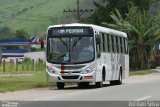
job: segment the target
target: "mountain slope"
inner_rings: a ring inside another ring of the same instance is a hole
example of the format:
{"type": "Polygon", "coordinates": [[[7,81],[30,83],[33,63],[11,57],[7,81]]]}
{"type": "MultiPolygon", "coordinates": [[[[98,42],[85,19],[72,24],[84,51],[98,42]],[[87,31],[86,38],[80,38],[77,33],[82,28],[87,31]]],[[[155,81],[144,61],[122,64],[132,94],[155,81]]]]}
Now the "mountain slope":
{"type": "Polygon", "coordinates": [[[14,31],[18,29],[24,29],[30,34],[42,35],[46,33],[46,30],[49,25],[52,24],[60,23],[62,19],[63,11],[66,8],[73,8],[75,5],[76,1],[74,0],[0,0],[0,27],[4,26],[8,26],[9,27],[14,31]]]}

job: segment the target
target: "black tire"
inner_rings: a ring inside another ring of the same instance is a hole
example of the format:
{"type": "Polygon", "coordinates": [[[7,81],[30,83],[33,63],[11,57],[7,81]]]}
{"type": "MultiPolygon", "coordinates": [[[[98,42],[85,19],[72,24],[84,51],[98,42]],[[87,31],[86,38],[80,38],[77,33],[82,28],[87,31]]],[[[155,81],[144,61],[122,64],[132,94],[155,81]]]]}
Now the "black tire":
{"type": "Polygon", "coordinates": [[[122,72],[120,72],[119,77],[119,79],[118,80],[110,81],[110,85],[121,85],[122,83],[122,72]]]}
{"type": "Polygon", "coordinates": [[[66,84],[59,82],[57,82],[57,88],[60,89],[64,89],[64,85],[66,84]]]}
{"type": "Polygon", "coordinates": [[[117,85],[121,85],[122,83],[122,70],[119,75],[119,80],[117,81],[117,85]]]}
{"type": "Polygon", "coordinates": [[[115,80],[115,85],[121,85],[122,83],[122,73],[120,71],[119,78],[116,82],[115,80]]]}
{"type": "Polygon", "coordinates": [[[101,81],[95,83],[96,88],[102,88],[103,86],[103,81],[105,77],[104,78],[104,73],[102,73],[102,76],[101,81]]]}
{"type": "Polygon", "coordinates": [[[115,81],[110,81],[110,85],[115,85],[115,81]]]}
{"type": "Polygon", "coordinates": [[[79,82],[81,83],[77,83],[78,87],[82,88],[86,88],[89,87],[89,82],[79,82]]]}
{"type": "Polygon", "coordinates": [[[95,84],[97,89],[98,88],[102,88],[103,86],[103,81],[99,81],[101,82],[96,82],[95,84]]]}

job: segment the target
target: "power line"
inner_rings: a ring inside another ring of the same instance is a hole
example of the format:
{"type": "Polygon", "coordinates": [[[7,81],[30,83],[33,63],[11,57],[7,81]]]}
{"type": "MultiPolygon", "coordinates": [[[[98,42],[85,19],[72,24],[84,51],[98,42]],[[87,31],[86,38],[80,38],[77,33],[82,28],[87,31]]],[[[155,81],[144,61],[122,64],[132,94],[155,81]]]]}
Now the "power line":
{"type": "Polygon", "coordinates": [[[79,7],[79,0],[77,0],[77,13],[78,17],[77,18],[79,23],[80,18],[80,14],[79,7]]]}
{"type": "Polygon", "coordinates": [[[77,14],[77,21],[80,22],[81,16],[83,13],[89,12],[93,12],[95,10],[91,9],[84,9],[86,10],[80,9],[80,4],[79,0],[77,0],[77,9],[68,9],[67,11],[65,8],[63,12],[68,12],[72,13],[76,12],[77,14]]]}

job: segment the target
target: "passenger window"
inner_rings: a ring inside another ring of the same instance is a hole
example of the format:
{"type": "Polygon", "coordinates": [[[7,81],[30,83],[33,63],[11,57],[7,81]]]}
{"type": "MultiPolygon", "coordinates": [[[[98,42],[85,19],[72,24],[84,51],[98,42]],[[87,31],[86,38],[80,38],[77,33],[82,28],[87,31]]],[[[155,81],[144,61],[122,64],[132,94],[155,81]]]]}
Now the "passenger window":
{"type": "Polygon", "coordinates": [[[100,39],[99,35],[96,35],[96,48],[97,56],[100,52],[100,39]]]}
{"type": "Polygon", "coordinates": [[[100,42],[101,40],[100,45],[100,52],[103,52],[104,51],[103,48],[104,50],[103,45],[103,36],[101,32],[100,34],[100,42]]]}
{"type": "Polygon", "coordinates": [[[103,32],[102,34],[102,43],[103,47],[102,45],[103,51],[104,52],[106,52],[105,43],[105,36],[103,32]]]}
{"type": "Polygon", "coordinates": [[[125,53],[128,54],[128,41],[126,37],[125,40],[125,53]]]}
{"type": "Polygon", "coordinates": [[[118,43],[119,53],[121,53],[121,46],[120,41],[120,37],[118,37],[118,43]]]}
{"type": "Polygon", "coordinates": [[[119,53],[119,39],[118,41],[119,37],[117,35],[116,37],[116,45],[117,53],[119,53]]]}
{"type": "Polygon", "coordinates": [[[110,40],[110,36],[111,35],[107,34],[107,42],[108,48],[108,52],[111,52],[111,45],[110,40]]]}
{"type": "Polygon", "coordinates": [[[114,41],[114,36],[112,34],[111,38],[112,46],[112,52],[114,53],[115,52],[114,41]]]}
{"type": "Polygon", "coordinates": [[[122,38],[122,50],[123,50],[122,52],[124,55],[125,51],[125,40],[126,39],[122,38]]]}
{"type": "Polygon", "coordinates": [[[124,38],[120,37],[120,45],[121,53],[123,53],[123,49],[122,40],[124,38]]]}
{"type": "Polygon", "coordinates": [[[105,48],[106,52],[109,52],[108,39],[108,34],[105,34],[105,48]]]}

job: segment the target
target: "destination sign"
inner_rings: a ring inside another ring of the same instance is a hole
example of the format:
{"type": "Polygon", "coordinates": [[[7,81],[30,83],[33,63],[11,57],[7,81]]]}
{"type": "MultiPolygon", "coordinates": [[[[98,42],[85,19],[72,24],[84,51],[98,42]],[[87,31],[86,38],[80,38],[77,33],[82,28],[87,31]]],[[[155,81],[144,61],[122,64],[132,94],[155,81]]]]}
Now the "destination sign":
{"type": "Polygon", "coordinates": [[[61,35],[65,35],[63,36],[68,35],[89,35],[93,34],[93,30],[90,28],[56,28],[54,29],[55,28],[49,30],[49,35],[54,35],[52,36],[56,35],[55,36],[61,35]]]}

